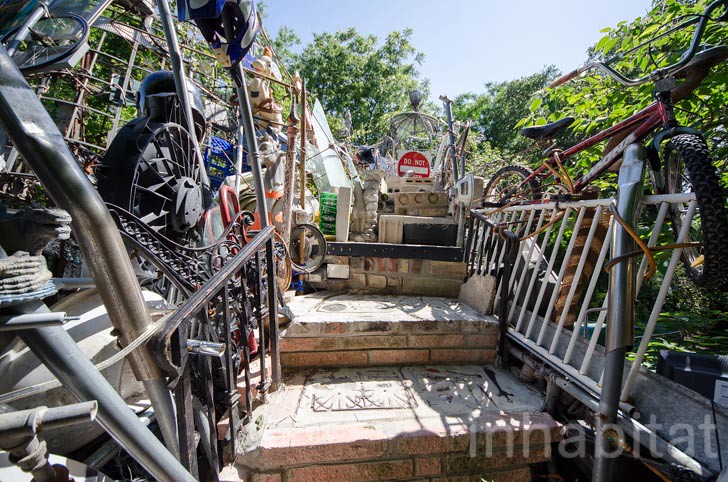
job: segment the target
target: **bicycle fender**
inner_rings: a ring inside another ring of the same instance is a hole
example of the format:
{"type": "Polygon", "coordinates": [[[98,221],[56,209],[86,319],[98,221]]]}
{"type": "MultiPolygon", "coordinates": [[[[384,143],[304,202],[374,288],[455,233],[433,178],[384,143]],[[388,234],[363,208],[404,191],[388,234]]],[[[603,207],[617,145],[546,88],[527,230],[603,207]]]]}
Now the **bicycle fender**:
{"type": "Polygon", "coordinates": [[[695,129],[688,127],[675,127],[656,133],[648,147],[648,158],[649,156],[651,166],[657,171],[660,167],[659,160],[662,155],[662,143],[666,140],[682,134],[689,134],[703,137],[703,133],[695,129]],[[653,160],[653,155],[655,156],[653,160]],[[657,165],[654,164],[655,161],[657,165]]]}

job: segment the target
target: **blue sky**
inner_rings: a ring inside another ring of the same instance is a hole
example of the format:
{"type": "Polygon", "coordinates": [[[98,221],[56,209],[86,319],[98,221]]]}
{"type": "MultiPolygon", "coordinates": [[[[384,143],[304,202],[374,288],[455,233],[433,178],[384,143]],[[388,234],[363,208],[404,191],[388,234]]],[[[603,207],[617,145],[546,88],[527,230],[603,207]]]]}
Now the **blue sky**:
{"type": "Polygon", "coordinates": [[[283,25],[293,28],[305,46],[312,38],[312,34],[327,31],[332,32],[354,26],[360,33],[373,34],[382,39],[389,32],[409,27],[413,29],[412,41],[416,49],[425,54],[425,59],[419,70],[431,83],[431,100],[444,93],[452,98],[465,92],[482,92],[484,82],[510,80],[534,73],[547,65],[555,65],[563,71],[570,71],[585,61],[587,48],[595,43],[603,34],[599,32],[602,28],[615,25],[622,20],[631,20],[646,13],[650,6],[651,0],[475,0],[265,0],[266,12],[265,27],[273,37],[283,25]]]}

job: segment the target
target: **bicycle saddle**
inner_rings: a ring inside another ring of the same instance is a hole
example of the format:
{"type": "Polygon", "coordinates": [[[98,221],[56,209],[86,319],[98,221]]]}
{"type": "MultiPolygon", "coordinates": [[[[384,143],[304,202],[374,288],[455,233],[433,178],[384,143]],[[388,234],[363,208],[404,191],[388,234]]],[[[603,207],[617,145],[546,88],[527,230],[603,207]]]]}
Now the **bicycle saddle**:
{"type": "Polygon", "coordinates": [[[541,126],[528,127],[521,130],[521,135],[527,138],[534,139],[546,139],[555,136],[557,133],[571,125],[576,120],[572,117],[566,117],[560,120],[541,126]]]}

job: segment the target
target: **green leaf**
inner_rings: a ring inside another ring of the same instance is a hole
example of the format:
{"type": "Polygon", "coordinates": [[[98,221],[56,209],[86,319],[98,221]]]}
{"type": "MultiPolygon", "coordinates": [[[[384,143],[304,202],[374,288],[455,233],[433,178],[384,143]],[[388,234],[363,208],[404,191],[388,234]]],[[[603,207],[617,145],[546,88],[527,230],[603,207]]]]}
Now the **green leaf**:
{"type": "Polygon", "coordinates": [[[543,100],[542,98],[537,98],[533,100],[529,108],[529,109],[531,112],[535,112],[542,104],[543,100]]]}

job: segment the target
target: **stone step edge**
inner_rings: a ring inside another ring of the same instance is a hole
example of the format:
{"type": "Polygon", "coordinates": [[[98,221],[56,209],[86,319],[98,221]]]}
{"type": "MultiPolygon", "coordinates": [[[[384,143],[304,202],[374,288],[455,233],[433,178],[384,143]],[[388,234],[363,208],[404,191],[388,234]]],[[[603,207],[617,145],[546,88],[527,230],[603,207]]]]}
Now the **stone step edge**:
{"type": "Polygon", "coordinates": [[[468,348],[462,349],[446,348],[424,349],[391,349],[350,350],[330,351],[290,352],[281,352],[281,367],[286,368],[362,367],[367,366],[448,364],[491,364],[495,362],[496,352],[494,348],[468,348]]]}
{"type": "Polygon", "coordinates": [[[420,348],[434,349],[439,348],[493,348],[497,345],[498,337],[498,330],[489,330],[484,334],[407,334],[381,335],[371,334],[360,336],[348,336],[344,335],[332,336],[304,337],[295,337],[283,335],[279,341],[280,352],[337,351],[371,349],[397,349],[420,348]]]}
{"type": "Polygon", "coordinates": [[[498,321],[493,318],[474,320],[406,320],[384,321],[362,320],[334,321],[310,321],[294,318],[287,327],[283,336],[299,338],[326,336],[340,336],[346,334],[352,336],[405,334],[420,335],[447,334],[487,334],[491,332],[497,332],[499,326],[498,321]]]}
{"type": "Polygon", "coordinates": [[[445,426],[439,417],[416,420],[394,420],[386,425],[375,427],[372,422],[346,423],[344,429],[338,423],[326,426],[287,428],[278,431],[268,428],[259,440],[260,445],[237,455],[235,465],[259,472],[270,472],[317,465],[409,459],[424,456],[431,458],[439,457],[448,470],[444,473],[455,475],[463,472],[454,466],[466,466],[471,462],[482,465],[483,469],[505,467],[497,464],[507,461],[511,465],[529,464],[549,459],[551,443],[559,442],[563,436],[563,427],[546,413],[514,413],[488,414],[476,421],[445,426]]]}
{"type": "Polygon", "coordinates": [[[491,467],[485,467],[477,461],[468,463],[447,462],[443,471],[443,461],[438,458],[425,457],[385,460],[378,460],[362,462],[298,467],[271,472],[259,472],[241,467],[231,467],[219,475],[220,482],[280,482],[284,481],[309,482],[318,482],[332,480],[351,482],[399,481],[404,482],[482,482],[482,480],[504,482],[532,482],[530,465],[548,460],[549,459],[533,456],[524,463],[514,465],[491,467]],[[449,472],[456,465],[463,475],[459,475],[449,472]]]}

